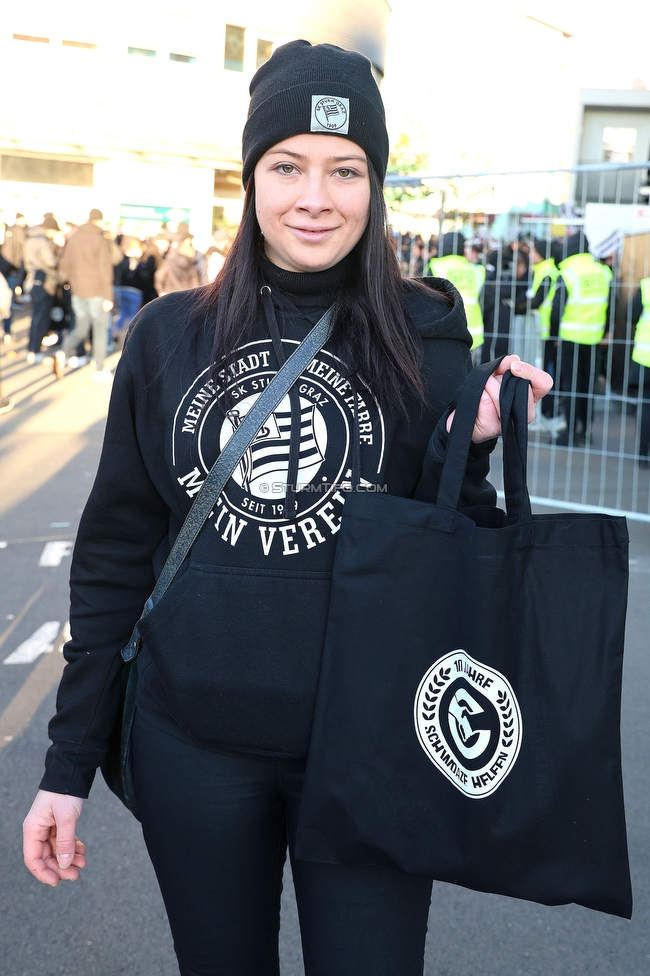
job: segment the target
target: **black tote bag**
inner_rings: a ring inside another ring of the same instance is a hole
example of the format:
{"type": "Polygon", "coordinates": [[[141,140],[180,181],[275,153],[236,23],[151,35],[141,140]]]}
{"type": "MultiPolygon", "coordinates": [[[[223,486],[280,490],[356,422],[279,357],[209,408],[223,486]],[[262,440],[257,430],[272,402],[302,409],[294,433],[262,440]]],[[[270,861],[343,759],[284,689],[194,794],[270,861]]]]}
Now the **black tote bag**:
{"type": "Polygon", "coordinates": [[[628,570],[628,538],[625,518],[594,514],[532,515],[525,481],[527,383],[506,375],[502,387],[506,513],[495,508],[457,509],[476,411],[483,387],[496,362],[472,370],[459,399],[436,504],[381,494],[352,494],[346,502],[335,559],[328,627],[297,840],[297,857],[323,862],[385,865],[467,887],[553,905],[572,902],[629,919],[632,907],[622,787],[620,744],[620,703],[628,570]]]}

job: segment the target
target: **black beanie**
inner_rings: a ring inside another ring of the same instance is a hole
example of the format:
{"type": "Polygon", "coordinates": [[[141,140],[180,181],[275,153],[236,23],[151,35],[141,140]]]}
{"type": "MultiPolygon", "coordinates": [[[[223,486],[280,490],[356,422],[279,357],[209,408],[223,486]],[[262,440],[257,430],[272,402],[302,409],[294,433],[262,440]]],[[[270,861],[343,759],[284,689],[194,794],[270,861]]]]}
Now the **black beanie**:
{"type": "Polygon", "coordinates": [[[440,257],[453,255],[464,256],[464,250],[466,239],[463,234],[457,231],[453,231],[444,234],[440,239],[438,245],[438,251],[437,256],[440,257]]]}
{"type": "Polygon", "coordinates": [[[533,242],[534,243],[534,247],[538,254],[544,259],[546,259],[551,256],[550,251],[551,246],[551,242],[547,240],[535,238],[533,242]]]}
{"type": "Polygon", "coordinates": [[[311,45],[307,40],[296,40],[278,47],[268,61],[259,68],[250,84],[251,101],[242,139],[243,181],[246,185],[258,161],[266,151],[282,140],[300,134],[318,132],[346,137],[356,143],[365,151],[382,184],[386,173],[389,149],[383,102],[368,59],[361,55],[330,44],[311,45]]]}

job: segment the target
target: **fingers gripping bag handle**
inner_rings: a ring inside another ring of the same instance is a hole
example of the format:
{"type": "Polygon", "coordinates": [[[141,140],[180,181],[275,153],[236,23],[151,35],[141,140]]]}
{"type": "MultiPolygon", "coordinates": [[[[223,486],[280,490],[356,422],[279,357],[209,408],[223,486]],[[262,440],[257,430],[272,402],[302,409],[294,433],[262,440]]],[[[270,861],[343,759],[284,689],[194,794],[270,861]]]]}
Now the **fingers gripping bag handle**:
{"type": "Polygon", "coordinates": [[[532,522],[532,513],[527,485],[528,414],[529,380],[514,376],[509,369],[503,376],[500,391],[500,410],[503,444],[503,467],[504,491],[509,523],[532,522]]]}
{"type": "MultiPolygon", "coordinates": [[[[516,377],[508,370],[502,377],[500,396],[500,409],[502,425],[504,485],[508,520],[512,522],[528,522],[531,518],[530,502],[526,485],[527,427],[528,381],[516,377]]],[[[458,509],[477,414],[486,383],[503,360],[501,358],[476,367],[470,372],[460,392],[450,433],[437,496],[437,506],[454,510],[458,509]]]]}

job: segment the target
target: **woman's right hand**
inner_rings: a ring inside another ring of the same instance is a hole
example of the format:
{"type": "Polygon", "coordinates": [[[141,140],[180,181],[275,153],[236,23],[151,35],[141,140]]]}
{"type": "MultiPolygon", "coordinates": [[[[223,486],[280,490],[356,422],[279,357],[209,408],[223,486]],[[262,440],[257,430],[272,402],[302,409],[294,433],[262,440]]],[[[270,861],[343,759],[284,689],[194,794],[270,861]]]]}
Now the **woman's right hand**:
{"type": "Polygon", "coordinates": [[[23,825],[24,842],[23,846],[24,862],[31,873],[42,883],[56,887],[60,880],[78,880],[80,869],[86,866],[86,849],[84,844],[76,838],[76,824],[82,812],[84,802],[82,798],[45,791],[39,791],[23,825]]]}

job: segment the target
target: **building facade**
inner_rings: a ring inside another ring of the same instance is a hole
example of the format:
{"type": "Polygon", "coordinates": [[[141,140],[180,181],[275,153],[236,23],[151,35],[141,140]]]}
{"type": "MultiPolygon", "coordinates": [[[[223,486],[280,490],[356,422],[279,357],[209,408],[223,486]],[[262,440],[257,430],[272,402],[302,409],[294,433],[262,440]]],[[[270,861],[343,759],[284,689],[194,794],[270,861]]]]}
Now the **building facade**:
{"type": "Polygon", "coordinates": [[[82,222],[92,207],[99,207],[112,227],[147,237],[162,226],[187,221],[199,242],[208,240],[217,228],[237,221],[241,212],[241,132],[247,113],[249,79],[277,45],[298,37],[357,50],[371,59],[377,78],[382,79],[389,7],[386,0],[306,0],[290,7],[254,0],[242,0],[235,6],[212,0],[196,0],[184,10],[166,0],[117,0],[100,15],[93,5],[77,0],[62,0],[57,4],[34,0],[30,4],[13,5],[1,19],[0,47],[5,85],[0,131],[0,210],[9,224],[18,210],[33,224],[50,210],[62,221],[82,222]]]}

